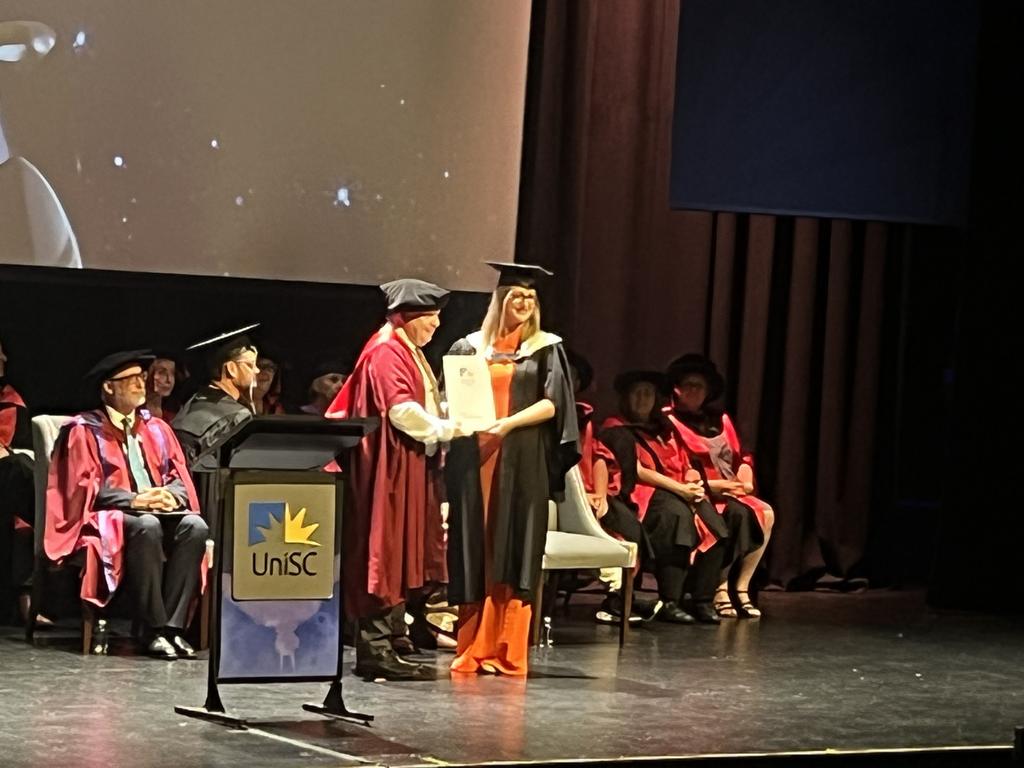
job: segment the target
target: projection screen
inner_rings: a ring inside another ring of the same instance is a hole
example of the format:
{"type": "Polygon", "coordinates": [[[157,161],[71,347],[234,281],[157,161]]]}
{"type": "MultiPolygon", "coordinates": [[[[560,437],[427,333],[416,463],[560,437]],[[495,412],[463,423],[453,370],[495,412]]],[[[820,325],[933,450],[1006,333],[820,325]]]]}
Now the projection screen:
{"type": "Polygon", "coordinates": [[[301,0],[179,0],[163,3],[113,0],[0,0],[0,263],[369,284],[410,274],[456,288],[488,291],[494,282],[482,259],[512,259],[516,221],[530,7],[529,0],[301,0]]]}

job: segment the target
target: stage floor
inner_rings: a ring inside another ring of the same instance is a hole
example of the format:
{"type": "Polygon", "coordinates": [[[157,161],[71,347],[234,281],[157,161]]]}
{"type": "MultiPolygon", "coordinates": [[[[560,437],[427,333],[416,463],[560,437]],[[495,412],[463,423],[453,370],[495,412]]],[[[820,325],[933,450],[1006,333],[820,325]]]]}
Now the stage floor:
{"type": "MultiPolygon", "coordinates": [[[[766,619],[689,627],[655,624],[632,633],[629,645],[620,654],[614,628],[592,623],[594,603],[578,596],[570,618],[556,617],[554,648],[535,651],[528,681],[480,676],[433,682],[371,684],[348,677],[344,691],[348,707],[376,715],[371,727],[327,721],[299,709],[303,702],[322,700],[326,685],[223,686],[226,708],[250,719],[251,729],[235,730],[174,715],[174,704],[199,706],[204,699],[206,665],[202,662],[161,662],[137,656],[83,657],[74,652],[74,638],[55,636],[30,648],[15,627],[0,633],[0,764],[8,768],[35,766],[222,766],[417,765],[779,752],[812,750],[1012,744],[1014,726],[1024,724],[1024,627],[1021,618],[929,612],[920,593],[875,591],[855,595],[767,593],[761,596],[766,619]]],[[[446,666],[451,654],[439,654],[437,664],[446,666]]]]}

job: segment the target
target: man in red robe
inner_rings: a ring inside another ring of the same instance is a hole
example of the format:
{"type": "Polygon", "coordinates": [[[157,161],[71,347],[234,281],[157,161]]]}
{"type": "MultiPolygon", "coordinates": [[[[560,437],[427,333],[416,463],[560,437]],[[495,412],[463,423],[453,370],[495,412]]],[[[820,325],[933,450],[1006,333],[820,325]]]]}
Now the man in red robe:
{"type": "Polygon", "coordinates": [[[154,357],[142,349],[109,355],[96,365],[88,377],[103,402],[101,408],[80,414],[62,430],[55,445],[48,478],[44,545],[47,556],[58,563],[81,549],[86,552],[80,597],[98,606],[105,606],[124,580],[135,605],[136,615],[147,627],[142,639],[147,654],[167,660],[195,657],[195,652],[182,636],[190,603],[199,586],[208,533],[180,446],[171,427],[145,410],[145,370],[154,357]]]}
{"type": "Polygon", "coordinates": [[[33,459],[18,449],[32,449],[29,413],[25,403],[18,391],[6,379],[7,358],[0,338],[0,623],[6,623],[13,619],[15,595],[23,617],[27,614],[28,598],[25,582],[31,574],[33,565],[32,546],[32,528],[34,521],[33,459]]]}
{"type": "Polygon", "coordinates": [[[350,493],[343,527],[344,589],[346,614],[356,621],[356,674],[368,679],[411,680],[431,679],[437,675],[433,667],[400,659],[391,644],[396,617],[404,617],[406,599],[426,584],[447,581],[439,486],[439,445],[452,439],[455,425],[442,417],[437,382],[421,350],[440,324],[439,315],[449,293],[433,284],[413,279],[401,279],[380,286],[388,301],[386,323],[366,343],[349,378],[326,413],[328,418],[380,418],[380,428],[365,438],[351,456],[350,493]]]}

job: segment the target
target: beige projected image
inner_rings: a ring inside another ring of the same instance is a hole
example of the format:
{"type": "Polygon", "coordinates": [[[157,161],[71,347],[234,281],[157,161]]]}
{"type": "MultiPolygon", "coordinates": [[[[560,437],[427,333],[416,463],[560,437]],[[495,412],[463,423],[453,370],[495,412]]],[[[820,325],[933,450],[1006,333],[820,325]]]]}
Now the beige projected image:
{"type": "Polygon", "coordinates": [[[373,284],[400,276],[418,276],[458,289],[489,290],[494,280],[481,261],[511,259],[515,236],[530,0],[304,0],[300,4],[266,0],[177,0],[171,4],[117,0],[0,0],[0,263],[373,284]]]}

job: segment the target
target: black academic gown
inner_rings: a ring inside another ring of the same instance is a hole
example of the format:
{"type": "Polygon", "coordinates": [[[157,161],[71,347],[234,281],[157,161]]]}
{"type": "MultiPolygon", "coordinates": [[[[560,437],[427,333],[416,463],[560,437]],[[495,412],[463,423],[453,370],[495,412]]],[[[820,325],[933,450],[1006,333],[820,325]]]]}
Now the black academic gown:
{"type": "Polygon", "coordinates": [[[213,531],[219,523],[221,488],[217,467],[217,457],[214,453],[202,454],[218,444],[240,424],[253,417],[252,411],[219,388],[208,386],[201,389],[185,403],[172,422],[172,426],[178,439],[193,477],[203,512],[213,531]]]}
{"type": "Polygon", "coordinates": [[[184,405],[174,418],[172,425],[184,452],[187,462],[193,471],[210,471],[216,468],[214,457],[204,458],[195,466],[196,458],[217,444],[237,426],[253,416],[252,411],[219,388],[208,386],[201,389],[184,405]]]}
{"type": "MultiPolygon", "coordinates": [[[[564,493],[566,472],[579,461],[578,428],[567,359],[559,337],[541,331],[522,344],[516,355],[510,393],[510,416],[547,397],[555,404],[556,415],[545,423],[513,430],[503,439],[496,476],[500,496],[490,514],[495,516],[491,581],[510,585],[522,599],[530,599],[539,580],[546,538],[549,500],[560,500],[564,493]]],[[[476,436],[453,439],[446,459],[445,478],[449,504],[448,533],[449,602],[454,604],[480,602],[487,596],[482,493],[480,483],[480,454],[476,436]]],[[[473,355],[483,340],[478,332],[456,342],[448,354],[473,355]]]]}

